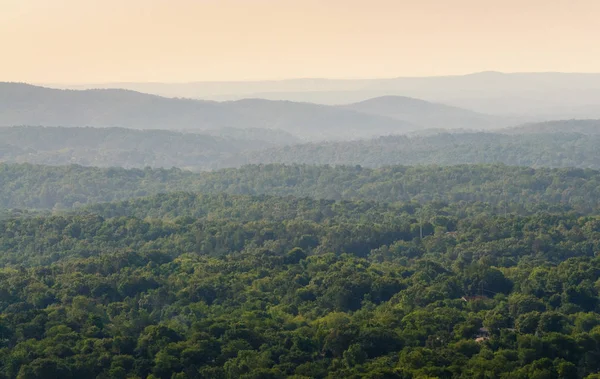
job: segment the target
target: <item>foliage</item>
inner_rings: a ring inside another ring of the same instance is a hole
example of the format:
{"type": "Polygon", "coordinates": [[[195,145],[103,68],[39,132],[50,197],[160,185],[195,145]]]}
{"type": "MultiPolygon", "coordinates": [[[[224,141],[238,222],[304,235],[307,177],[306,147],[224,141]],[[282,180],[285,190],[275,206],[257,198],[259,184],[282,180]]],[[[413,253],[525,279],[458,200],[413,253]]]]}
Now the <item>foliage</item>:
{"type": "Polygon", "coordinates": [[[414,167],[395,166],[376,169],[370,169],[354,166],[254,165],[206,173],[193,173],[176,169],[152,169],[90,168],[75,166],[52,167],[48,166],[0,164],[0,208],[21,208],[54,209],[75,208],[88,204],[140,197],[154,194],[181,191],[251,195],[266,195],[305,197],[339,200],[371,200],[381,202],[426,202],[437,201],[453,203],[487,202],[497,213],[525,213],[543,210],[573,210],[582,214],[594,213],[598,208],[600,196],[600,172],[587,169],[538,169],[492,165],[438,167],[434,166],[414,167]]]}
{"type": "Polygon", "coordinates": [[[561,212],[538,212],[526,215],[498,212],[483,203],[386,204],[369,201],[344,201],[177,193],[112,204],[96,205],[76,214],[38,215],[12,214],[0,222],[0,376],[8,378],[136,378],[428,378],[515,377],[585,378],[600,371],[600,326],[598,293],[600,280],[600,217],[561,212]],[[487,328],[484,339],[476,341],[483,327],[487,328]]]}

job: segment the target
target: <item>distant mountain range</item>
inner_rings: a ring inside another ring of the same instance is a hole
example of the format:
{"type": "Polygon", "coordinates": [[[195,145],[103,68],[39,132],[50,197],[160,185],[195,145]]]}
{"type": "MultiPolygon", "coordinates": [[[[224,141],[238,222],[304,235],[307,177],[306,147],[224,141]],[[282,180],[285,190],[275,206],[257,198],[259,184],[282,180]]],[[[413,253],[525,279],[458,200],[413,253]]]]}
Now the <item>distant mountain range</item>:
{"type": "Polygon", "coordinates": [[[212,100],[236,100],[246,98],[260,98],[274,100],[285,100],[340,105],[363,101],[371,98],[391,95],[408,96],[469,109],[483,113],[517,117],[533,121],[572,118],[600,118],[600,74],[560,73],[517,73],[483,72],[466,75],[427,77],[404,77],[385,79],[342,80],[320,79],[299,79],[276,81],[238,82],[153,83],[106,83],[61,87],[78,89],[99,88],[123,88],[170,97],[183,97],[212,100]]]}
{"type": "Polygon", "coordinates": [[[251,99],[226,102],[205,101],[176,98],[168,98],[120,89],[90,90],[61,90],[14,83],[0,83],[0,126],[31,125],[76,127],[81,126],[104,127],[123,127],[140,129],[195,130],[222,130],[228,128],[242,129],[255,128],[283,131],[305,140],[345,140],[403,133],[431,128],[462,128],[481,129],[510,126],[509,120],[435,103],[404,97],[383,97],[360,103],[343,106],[330,106],[308,103],[251,99]]]}

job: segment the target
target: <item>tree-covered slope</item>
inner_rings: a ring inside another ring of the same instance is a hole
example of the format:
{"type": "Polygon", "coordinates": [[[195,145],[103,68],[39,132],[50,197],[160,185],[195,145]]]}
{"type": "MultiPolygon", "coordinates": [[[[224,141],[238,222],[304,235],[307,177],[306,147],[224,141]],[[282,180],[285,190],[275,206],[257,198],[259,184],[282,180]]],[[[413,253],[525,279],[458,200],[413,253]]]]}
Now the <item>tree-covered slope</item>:
{"type": "Polygon", "coordinates": [[[511,128],[504,129],[503,132],[510,134],[526,134],[533,133],[537,134],[552,133],[578,133],[588,135],[595,135],[600,134],[600,120],[591,119],[587,120],[575,120],[559,120],[526,124],[511,128]]]}
{"type": "Polygon", "coordinates": [[[434,135],[390,136],[361,141],[313,143],[275,148],[245,154],[225,163],[230,166],[258,163],[287,163],[349,165],[362,165],[368,167],[380,167],[390,165],[421,165],[432,164],[443,165],[501,163],[511,165],[538,167],[563,167],[600,168],[600,135],[586,135],[578,133],[531,133],[517,134],[495,133],[450,133],[442,132],[434,135]]]}
{"type": "MultiPolygon", "coordinates": [[[[190,130],[186,133],[158,130],[136,130],[120,128],[13,127],[0,129],[0,161],[58,165],[71,164],[107,167],[178,167],[197,171],[264,163],[354,165],[369,167],[380,167],[388,165],[414,165],[433,164],[442,165],[502,163],[512,165],[539,167],[563,167],[600,168],[600,152],[596,147],[600,141],[600,123],[596,120],[572,120],[525,125],[492,133],[461,131],[453,133],[438,129],[426,129],[406,135],[383,137],[345,142],[305,143],[282,129],[238,128],[227,127],[194,133],[190,130]]],[[[264,104],[259,100],[247,100],[231,106],[253,113],[268,112],[273,118],[284,119],[288,108],[300,116],[294,118],[300,129],[313,124],[305,115],[311,115],[310,104],[282,104],[279,111],[268,111],[269,104],[264,104]]],[[[332,140],[349,138],[354,133],[334,119],[321,118],[333,129],[320,131],[322,140],[335,128],[342,128],[333,133],[332,140]]],[[[389,134],[386,130],[379,129],[368,123],[359,122],[358,128],[374,135],[389,134]]]]}
{"type": "Polygon", "coordinates": [[[447,201],[487,202],[499,208],[510,202],[524,211],[539,204],[566,206],[582,212],[589,212],[597,208],[600,200],[600,172],[594,170],[572,169],[536,169],[495,165],[458,166],[442,167],[434,166],[412,167],[397,166],[378,169],[345,166],[261,165],[203,173],[195,173],[174,169],[166,170],[109,168],[105,169],[76,166],[53,167],[49,166],[0,164],[0,208],[28,208],[43,209],[80,207],[87,204],[127,199],[155,194],[182,191],[205,193],[222,193],[248,195],[265,195],[308,197],[319,199],[371,200],[391,203],[401,201],[408,202],[447,201]]]}
{"type": "Polygon", "coordinates": [[[279,139],[270,140],[266,135],[267,131],[251,129],[242,134],[237,130],[230,130],[229,134],[239,136],[214,135],[214,130],[209,134],[181,133],[162,130],[138,130],[121,128],[35,127],[22,126],[20,127],[0,128],[0,161],[11,162],[22,162],[53,165],[77,164],[86,166],[138,168],[151,167],[158,168],[163,167],[167,168],[176,167],[198,170],[208,170],[221,165],[221,161],[244,151],[252,151],[285,144],[285,134],[273,132],[279,139]]]}

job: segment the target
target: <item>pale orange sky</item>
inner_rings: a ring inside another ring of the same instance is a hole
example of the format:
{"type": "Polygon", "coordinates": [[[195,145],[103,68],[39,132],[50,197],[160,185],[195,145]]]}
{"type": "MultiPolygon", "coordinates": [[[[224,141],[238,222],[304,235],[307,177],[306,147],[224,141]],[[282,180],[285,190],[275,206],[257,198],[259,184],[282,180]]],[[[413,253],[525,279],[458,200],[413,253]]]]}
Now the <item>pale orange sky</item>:
{"type": "Polygon", "coordinates": [[[0,0],[0,81],[19,81],[43,83],[63,83],[137,81],[181,82],[207,80],[249,80],[318,77],[343,78],[361,78],[458,74],[489,70],[509,72],[537,71],[600,72],[600,0],[162,0],[0,0]]]}

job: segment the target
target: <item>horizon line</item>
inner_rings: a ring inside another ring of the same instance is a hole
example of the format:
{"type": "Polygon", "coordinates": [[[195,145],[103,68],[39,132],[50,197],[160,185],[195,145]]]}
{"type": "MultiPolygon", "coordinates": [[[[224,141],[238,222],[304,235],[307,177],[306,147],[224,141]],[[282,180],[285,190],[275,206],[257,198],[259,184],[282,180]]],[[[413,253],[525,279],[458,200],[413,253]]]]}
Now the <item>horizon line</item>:
{"type": "Polygon", "coordinates": [[[216,84],[225,83],[254,83],[306,81],[314,80],[323,81],[369,81],[386,80],[409,79],[445,78],[458,77],[463,77],[479,75],[524,75],[547,74],[580,75],[600,75],[600,72],[580,72],[558,71],[525,71],[507,72],[491,70],[486,70],[462,74],[430,75],[410,76],[345,78],[319,77],[294,77],[278,79],[274,78],[268,79],[228,80],[201,80],[179,81],[113,81],[67,82],[38,82],[16,81],[0,81],[7,83],[19,83],[46,86],[54,85],[67,86],[101,85],[116,84],[153,84],[158,85],[162,84],[173,85],[180,85],[204,83],[212,83],[216,84]]]}

